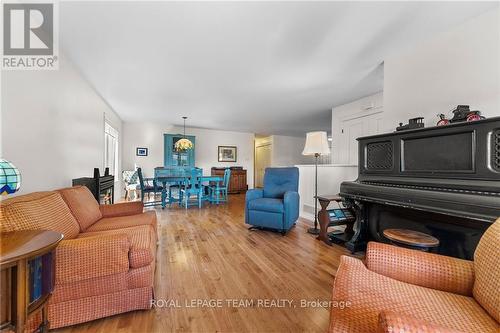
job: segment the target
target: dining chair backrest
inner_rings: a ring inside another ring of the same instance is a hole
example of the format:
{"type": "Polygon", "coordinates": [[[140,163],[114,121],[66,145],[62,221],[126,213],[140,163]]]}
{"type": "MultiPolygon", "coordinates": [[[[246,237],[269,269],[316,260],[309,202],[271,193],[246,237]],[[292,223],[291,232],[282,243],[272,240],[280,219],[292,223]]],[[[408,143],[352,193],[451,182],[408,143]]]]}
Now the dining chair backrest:
{"type": "Polygon", "coordinates": [[[230,168],[226,168],[224,172],[223,183],[223,187],[227,189],[229,185],[231,173],[231,169],[230,168]]]}
{"type": "Polygon", "coordinates": [[[137,169],[137,173],[139,180],[139,182],[141,190],[144,190],[145,186],[144,178],[142,173],[142,169],[140,167],[138,168],[137,169]]]}
{"type": "Polygon", "coordinates": [[[128,185],[133,184],[137,184],[138,178],[137,170],[126,170],[122,172],[122,178],[125,184],[128,185]]]}
{"type": "Polygon", "coordinates": [[[196,168],[191,168],[189,180],[189,184],[190,184],[192,189],[195,188],[201,188],[201,178],[203,171],[202,169],[198,168],[194,167],[196,168]]]}

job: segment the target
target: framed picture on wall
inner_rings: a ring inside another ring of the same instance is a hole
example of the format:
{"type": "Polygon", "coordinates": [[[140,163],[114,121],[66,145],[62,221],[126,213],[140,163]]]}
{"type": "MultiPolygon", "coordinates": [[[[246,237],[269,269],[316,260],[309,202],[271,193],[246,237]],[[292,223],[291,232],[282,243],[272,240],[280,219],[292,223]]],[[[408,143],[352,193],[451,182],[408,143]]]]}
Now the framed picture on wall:
{"type": "Polygon", "coordinates": [[[148,148],[138,147],[136,149],[136,156],[148,156],[148,148]]]}
{"type": "Polygon", "coordinates": [[[218,146],[218,161],[221,162],[236,162],[237,160],[237,147],[235,146],[218,146]]]}

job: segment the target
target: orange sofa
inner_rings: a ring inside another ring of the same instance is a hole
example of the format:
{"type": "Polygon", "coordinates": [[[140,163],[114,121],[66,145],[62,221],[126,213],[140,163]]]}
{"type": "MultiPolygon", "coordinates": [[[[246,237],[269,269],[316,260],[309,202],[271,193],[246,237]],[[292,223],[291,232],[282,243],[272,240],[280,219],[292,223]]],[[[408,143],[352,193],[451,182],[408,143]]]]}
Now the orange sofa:
{"type": "Polygon", "coordinates": [[[366,256],[366,265],[360,260],[351,257],[343,256],[334,283],[329,332],[399,332],[403,333],[450,332],[500,332],[499,320],[500,314],[500,218],[484,234],[474,254],[474,262],[372,242],[368,244],[366,256]],[[341,308],[334,305],[341,301],[349,302],[348,306],[341,308]]]}
{"type": "MultiPolygon", "coordinates": [[[[157,220],[155,211],[143,212],[143,205],[139,202],[134,202],[99,206],[90,192],[86,187],[73,187],[54,191],[38,192],[3,200],[0,204],[0,232],[41,229],[58,231],[64,234],[64,238],[56,250],[56,265],[55,288],[49,304],[49,319],[51,328],[63,327],[137,309],[149,309],[151,305],[155,267],[157,236],[157,220]]],[[[35,318],[31,322],[31,328],[36,327],[35,318]]]]}

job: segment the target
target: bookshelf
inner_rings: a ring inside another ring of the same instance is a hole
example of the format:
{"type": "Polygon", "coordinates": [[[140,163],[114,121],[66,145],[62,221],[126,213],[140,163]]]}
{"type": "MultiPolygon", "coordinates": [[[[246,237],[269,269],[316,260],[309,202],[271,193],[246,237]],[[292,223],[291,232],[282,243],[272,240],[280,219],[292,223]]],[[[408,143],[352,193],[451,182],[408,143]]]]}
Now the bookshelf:
{"type": "Polygon", "coordinates": [[[64,235],[53,231],[34,230],[32,231],[19,231],[0,234],[0,274],[1,280],[0,331],[24,332],[25,324],[30,316],[40,311],[42,315],[42,322],[39,328],[39,332],[48,332],[49,324],[47,316],[47,307],[55,282],[55,248],[62,239],[64,235]]]}

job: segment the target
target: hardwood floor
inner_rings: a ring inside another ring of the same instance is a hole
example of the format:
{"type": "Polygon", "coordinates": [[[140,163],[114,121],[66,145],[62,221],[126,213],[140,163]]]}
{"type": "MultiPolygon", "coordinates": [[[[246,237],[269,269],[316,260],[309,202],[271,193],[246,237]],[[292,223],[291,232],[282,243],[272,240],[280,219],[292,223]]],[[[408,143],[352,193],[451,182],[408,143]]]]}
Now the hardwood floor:
{"type": "Polygon", "coordinates": [[[155,296],[159,303],[168,303],[148,311],[135,311],[57,330],[57,332],[281,332],[325,332],[328,326],[329,309],[320,307],[302,307],[304,301],[330,301],[333,281],[339,262],[340,256],[348,253],[344,248],[336,245],[329,247],[305,232],[310,222],[301,219],[285,237],[277,233],[261,231],[249,231],[244,223],[244,195],[232,195],[228,204],[217,206],[206,205],[203,209],[191,208],[187,210],[179,208],[156,209],[160,224],[160,243],[158,249],[155,296]],[[221,307],[207,307],[209,301],[218,302],[221,307]],[[227,304],[231,300],[235,300],[236,304],[227,304]],[[204,303],[196,306],[196,301],[204,303]]]}

